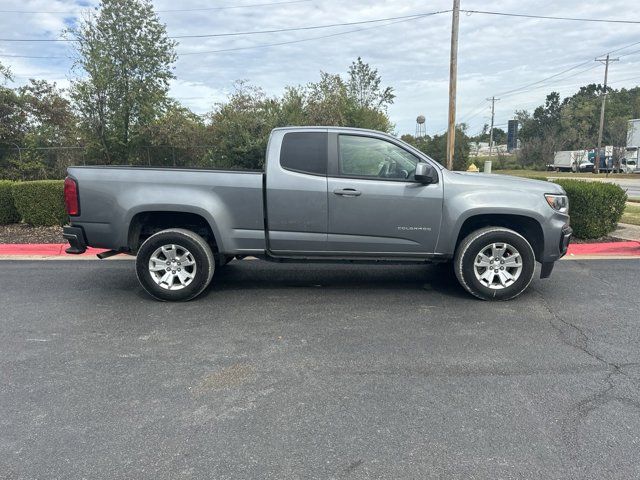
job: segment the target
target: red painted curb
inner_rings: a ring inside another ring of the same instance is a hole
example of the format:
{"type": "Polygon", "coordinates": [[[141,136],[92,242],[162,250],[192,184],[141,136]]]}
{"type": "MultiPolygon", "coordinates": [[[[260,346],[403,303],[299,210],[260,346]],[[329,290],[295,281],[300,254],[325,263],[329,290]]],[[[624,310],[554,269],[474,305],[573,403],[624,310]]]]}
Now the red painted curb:
{"type": "Polygon", "coordinates": [[[567,255],[595,255],[628,256],[636,256],[640,255],[640,242],[634,241],[628,241],[624,242],[591,243],[581,244],[570,244],[568,250],[567,255]]]}
{"type": "MultiPolygon", "coordinates": [[[[65,249],[69,247],[69,244],[0,244],[0,255],[13,256],[64,256],[73,257],[78,255],[72,255],[66,254],[65,249]]],[[[89,247],[86,252],[80,255],[86,256],[91,255],[95,255],[106,250],[89,247]]]]}

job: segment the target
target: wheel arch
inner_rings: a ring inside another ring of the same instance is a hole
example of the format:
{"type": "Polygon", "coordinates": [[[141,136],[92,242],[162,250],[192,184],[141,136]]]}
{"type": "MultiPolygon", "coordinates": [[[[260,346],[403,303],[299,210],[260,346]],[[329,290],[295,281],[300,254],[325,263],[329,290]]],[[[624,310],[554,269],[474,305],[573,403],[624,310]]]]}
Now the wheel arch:
{"type": "Polygon", "coordinates": [[[454,251],[456,251],[464,238],[471,233],[482,228],[489,227],[501,227],[510,229],[520,234],[530,243],[537,261],[539,261],[542,256],[544,248],[544,235],[542,227],[537,219],[524,215],[512,214],[477,214],[466,218],[462,223],[458,231],[454,251]]]}
{"type": "Polygon", "coordinates": [[[215,255],[220,249],[220,236],[217,232],[217,226],[206,212],[195,209],[189,211],[166,209],[141,209],[132,214],[128,223],[127,244],[130,250],[135,252],[148,237],[160,231],[172,228],[180,228],[190,230],[205,238],[215,255]]]}

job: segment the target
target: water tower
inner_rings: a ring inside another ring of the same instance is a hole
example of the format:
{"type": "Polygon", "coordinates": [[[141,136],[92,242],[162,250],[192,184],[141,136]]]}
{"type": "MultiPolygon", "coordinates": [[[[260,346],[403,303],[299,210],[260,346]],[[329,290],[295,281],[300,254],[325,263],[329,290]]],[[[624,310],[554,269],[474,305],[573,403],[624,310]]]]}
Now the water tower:
{"type": "Polygon", "coordinates": [[[416,124],[415,137],[418,138],[422,138],[426,137],[425,115],[419,115],[416,119],[416,124]]]}

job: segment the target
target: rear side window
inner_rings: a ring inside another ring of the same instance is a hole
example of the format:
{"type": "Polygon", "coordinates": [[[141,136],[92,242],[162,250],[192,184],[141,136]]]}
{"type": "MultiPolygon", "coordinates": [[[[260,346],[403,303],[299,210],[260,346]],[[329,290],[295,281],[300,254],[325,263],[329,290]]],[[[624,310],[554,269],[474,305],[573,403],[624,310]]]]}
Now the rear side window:
{"type": "Polygon", "coordinates": [[[280,163],[283,168],[295,171],[319,175],[326,175],[327,169],[327,150],[328,134],[324,132],[292,132],[284,135],[281,147],[280,159],[280,163]]]}

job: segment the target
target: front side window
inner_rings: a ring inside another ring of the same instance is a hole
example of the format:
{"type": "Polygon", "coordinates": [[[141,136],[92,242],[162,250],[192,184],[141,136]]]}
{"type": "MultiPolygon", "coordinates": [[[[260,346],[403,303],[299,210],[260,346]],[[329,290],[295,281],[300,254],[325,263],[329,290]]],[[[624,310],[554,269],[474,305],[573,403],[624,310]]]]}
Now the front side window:
{"type": "Polygon", "coordinates": [[[351,135],[339,135],[339,175],[357,177],[368,177],[380,179],[403,180],[412,180],[418,160],[414,155],[387,141],[376,138],[351,135]]]}

